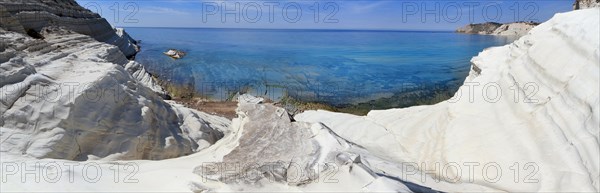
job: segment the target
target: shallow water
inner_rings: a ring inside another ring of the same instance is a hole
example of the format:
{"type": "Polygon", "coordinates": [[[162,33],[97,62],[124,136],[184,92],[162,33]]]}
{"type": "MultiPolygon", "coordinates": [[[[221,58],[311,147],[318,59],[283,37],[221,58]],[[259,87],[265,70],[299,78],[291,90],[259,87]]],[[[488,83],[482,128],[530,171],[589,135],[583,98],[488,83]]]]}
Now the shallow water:
{"type": "Polygon", "coordinates": [[[440,85],[451,88],[460,85],[468,73],[471,58],[487,47],[505,45],[515,39],[504,37],[458,34],[451,32],[372,31],[302,30],[209,29],[157,28],[128,28],[127,30],[134,39],[142,40],[142,50],[136,57],[150,72],[178,84],[193,85],[200,94],[216,100],[224,100],[240,90],[276,99],[285,93],[304,100],[340,104],[354,103],[393,95],[404,91],[407,87],[440,85]],[[187,52],[187,56],[179,60],[174,60],[161,53],[171,48],[175,48],[187,52]]]}

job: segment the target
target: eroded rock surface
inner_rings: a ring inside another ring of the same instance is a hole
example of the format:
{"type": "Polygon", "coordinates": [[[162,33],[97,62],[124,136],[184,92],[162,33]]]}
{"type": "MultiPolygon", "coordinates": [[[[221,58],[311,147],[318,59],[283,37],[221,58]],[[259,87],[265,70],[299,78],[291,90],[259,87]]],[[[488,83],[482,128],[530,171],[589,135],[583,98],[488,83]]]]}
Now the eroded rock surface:
{"type": "Polygon", "coordinates": [[[135,54],[136,48],[126,33],[121,31],[117,34],[103,18],[80,7],[73,0],[58,1],[14,1],[2,0],[0,4],[0,78],[0,141],[2,157],[17,156],[77,160],[112,159],[164,159],[187,155],[207,147],[221,138],[229,125],[229,120],[182,107],[163,100],[165,94],[140,64],[126,58],[135,54]]]}
{"type": "Polygon", "coordinates": [[[133,57],[139,49],[131,37],[121,29],[119,30],[113,29],[107,21],[99,15],[78,5],[74,0],[60,0],[56,1],[42,0],[20,0],[16,1],[10,0],[0,0],[0,26],[8,31],[12,31],[24,34],[31,34],[40,33],[42,28],[50,26],[61,26],[68,30],[76,32],[80,34],[87,35],[98,41],[114,45],[128,58],[133,57]]]}
{"type": "MultiPolygon", "coordinates": [[[[203,163],[195,169],[195,173],[209,180],[234,186],[238,185],[253,187],[273,186],[273,184],[283,184],[300,188],[307,187],[314,190],[318,189],[323,190],[337,186],[339,179],[352,179],[354,184],[339,189],[362,189],[366,191],[395,191],[407,192],[411,190],[400,180],[391,178],[373,170],[364,159],[380,162],[379,158],[370,156],[364,149],[341,138],[328,128],[319,123],[295,122],[284,109],[270,104],[261,104],[259,99],[246,95],[241,95],[239,100],[237,112],[239,117],[234,120],[232,131],[235,139],[226,145],[222,144],[218,147],[224,147],[235,144],[228,154],[223,156],[221,162],[203,163]]],[[[219,191],[219,187],[198,187],[197,191],[203,191],[208,190],[219,191]]]]}
{"type": "MultiPolygon", "coordinates": [[[[240,102],[237,110],[240,123],[240,136],[237,147],[223,157],[223,162],[204,168],[198,168],[198,174],[208,174],[201,169],[216,169],[211,167],[241,166],[241,170],[231,173],[204,175],[212,179],[227,182],[233,182],[241,180],[248,182],[254,182],[266,178],[280,182],[288,182],[288,173],[291,166],[301,170],[296,172],[314,175],[319,169],[319,162],[335,155],[341,151],[350,147],[345,141],[329,136],[338,143],[330,149],[324,148],[333,144],[323,144],[317,136],[321,131],[325,136],[330,131],[319,124],[314,124],[298,122],[294,122],[283,108],[276,107],[270,104],[261,104],[240,102]],[[256,174],[256,178],[247,178],[249,174],[256,174]]],[[[303,179],[294,179],[294,183],[300,183],[311,180],[309,176],[304,176],[303,179]]]]}
{"type": "Polygon", "coordinates": [[[576,10],[590,8],[596,7],[600,7],[600,0],[576,0],[574,4],[573,5],[573,9],[576,10]]]}

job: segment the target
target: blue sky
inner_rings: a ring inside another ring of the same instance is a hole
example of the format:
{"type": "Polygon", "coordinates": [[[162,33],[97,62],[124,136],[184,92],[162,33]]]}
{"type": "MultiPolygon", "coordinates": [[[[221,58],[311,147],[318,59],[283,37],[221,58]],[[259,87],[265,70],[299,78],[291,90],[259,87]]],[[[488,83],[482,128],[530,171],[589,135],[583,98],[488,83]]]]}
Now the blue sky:
{"type": "Polygon", "coordinates": [[[263,28],[286,29],[370,29],[393,30],[451,30],[469,23],[494,22],[532,21],[543,22],[552,17],[556,13],[565,12],[572,9],[572,0],[530,0],[466,1],[432,0],[423,1],[413,0],[378,0],[364,1],[356,0],[334,1],[312,0],[287,1],[261,0],[160,0],[104,0],[100,1],[88,0],[76,0],[79,4],[105,17],[113,26],[126,27],[197,27],[220,28],[263,28]]]}

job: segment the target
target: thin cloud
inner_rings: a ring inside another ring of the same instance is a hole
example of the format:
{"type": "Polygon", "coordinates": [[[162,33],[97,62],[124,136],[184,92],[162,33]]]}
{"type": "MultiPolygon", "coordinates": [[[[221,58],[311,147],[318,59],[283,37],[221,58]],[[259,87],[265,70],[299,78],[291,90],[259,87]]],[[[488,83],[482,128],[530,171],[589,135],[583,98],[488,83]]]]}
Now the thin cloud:
{"type": "Polygon", "coordinates": [[[175,15],[189,15],[190,13],[183,11],[177,10],[172,8],[160,7],[148,6],[150,7],[140,7],[140,11],[141,13],[156,14],[175,15]]]}
{"type": "Polygon", "coordinates": [[[388,3],[388,1],[378,1],[371,3],[359,2],[355,4],[351,5],[350,10],[354,13],[362,13],[369,12],[375,9],[388,3]]]}

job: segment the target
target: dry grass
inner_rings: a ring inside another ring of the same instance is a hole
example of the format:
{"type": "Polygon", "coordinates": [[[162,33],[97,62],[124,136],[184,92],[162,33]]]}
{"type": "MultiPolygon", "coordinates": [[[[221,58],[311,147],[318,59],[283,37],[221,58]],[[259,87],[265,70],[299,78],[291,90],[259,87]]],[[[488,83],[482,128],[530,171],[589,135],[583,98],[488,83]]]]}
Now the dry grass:
{"type": "Polygon", "coordinates": [[[181,98],[173,100],[189,108],[195,109],[206,113],[223,117],[230,119],[236,118],[237,116],[235,109],[237,108],[237,102],[227,101],[208,101],[204,99],[200,98],[196,98],[186,99],[181,98]]]}

